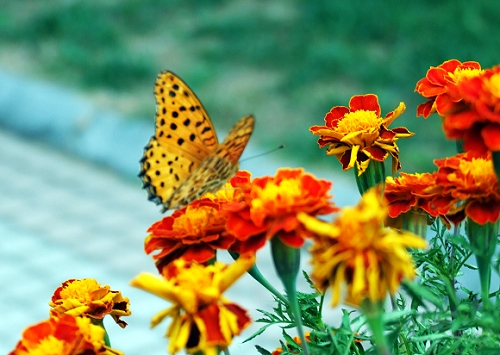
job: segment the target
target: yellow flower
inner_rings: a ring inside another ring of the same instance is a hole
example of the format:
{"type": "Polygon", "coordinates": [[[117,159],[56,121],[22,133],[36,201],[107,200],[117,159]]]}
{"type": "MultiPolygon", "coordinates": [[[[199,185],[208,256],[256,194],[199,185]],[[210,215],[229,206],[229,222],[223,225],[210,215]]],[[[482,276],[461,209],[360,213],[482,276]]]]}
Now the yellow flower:
{"type": "Polygon", "coordinates": [[[241,257],[230,266],[217,262],[213,265],[206,266],[195,263],[189,263],[182,259],[177,259],[164,269],[163,278],[144,272],[131,281],[131,285],[142,289],[170,301],[173,305],[154,316],[152,320],[152,327],[154,327],[167,317],[172,317],[172,321],[165,336],[169,338],[168,350],[172,355],[185,348],[188,353],[202,351],[206,354],[217,354],[217,348],[224,349],[230,345],[232,338],[250,324],[250,319],[245,310],[225,298],[222,294],[230,286],[255,263],[255,257],[241,257]]]}
{"type": "Polygon", "coordinates": [[[94,279],[83,279],[79,280],[71,279],[66,281],[59,287],[55,291],[49,304],[52,308],[51,315],[64,314],[68,314],[74,316],[82,316],[97,319],[102,319],[105,315],[110,314],[117,324],[123,328],[128,324],[119,318],[122,316],[127,316],[131,314],[129,300],[121,295],[121,291],[112,291],[109,286],[102,286],[94,279]]]}
{"type": "Polygon", "coordinates": [[[299,220],[312,232],[316,235],[311,251],[313,269],[312,277],[320,291],[324,292],[329,285],[333,289],[332,306],[339,304],[343,284],[347,285],[345,302],[358,307],[362,300],[367,298],[373,301],[379,301],[385,299],[387,292],[394,294],[398,288],[402,279],[411,279],[416,275],[411,256],[405,248],[426,248],[426,241],[411,233],[398,231],[382,227],[389,211],[384,203],[379,189],[369,189],[364,195],[360,203],[355,207],[344,208],[337,219],[332,223],[327,223],[302,213],[298,215],[299,220]]]}

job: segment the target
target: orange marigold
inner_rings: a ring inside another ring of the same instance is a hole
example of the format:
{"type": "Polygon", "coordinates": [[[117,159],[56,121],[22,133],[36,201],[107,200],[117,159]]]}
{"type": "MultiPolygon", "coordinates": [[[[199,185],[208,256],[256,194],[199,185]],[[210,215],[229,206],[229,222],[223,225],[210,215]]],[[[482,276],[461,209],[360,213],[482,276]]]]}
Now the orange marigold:
{"type": "Polygon", "coordinates": [[[227,232],[225,227],[226,217],[219,207],[230,202],[239,201],[242,197],[241,187],[250,182],[250,174],[245,171],[238,171],[236,175],[221,189],[216,194],[208,193],[200,200],[196,201],[153,224],[148,230],[149,234],[145,240],[145,251],[148,255],[157,250],[159,252],[152,256],[160,273],[169,264],[177,258],[204,263],[215,257],[216,250],[220,249],[227,250],[235,240],[234,236],[227,232]]]}
{"type": "Polygon", "coordinates": [[[447,113],[456,111],[460,109],[461,105],[462,96],[456,85],[464,79],[480,75],[482,72],[480,64],[473,61],[461,62],[455,59],[445,61],[445,62],[436,67],[431,67],[427,72],[426,77],[418,81],[416,85],[415,91],[429,100],[417,107],[417,116],[422,116],[426,118],[435,112],[442,116],[447,113]]]}
{"type": "Polygon", "coordinates": [[[102,319],[105,315],[110,314],[117,324],[123,328],[128,324],[119,318],[123,316],[131,315],[129,299],[122,296],[120,291],[112,291],[108,285],[102,287],[95,279],[83,279],[79,280],[71,279],[62,283],[62,285],[56,289],[49,304],[51,307],[51,315],[56,316],[62,314],[68,314],[76,317],[77,316],[89,317],[95,319],[102,319]]]}
{"type": "Polygon", "coordinates": [[[148,255],[154,251],[159,250],[157,254],[152,256],[160,273],[169,264],[174,260],[181,257],[188,261],[206,262],[214,257],[216,249],[226,249],[234,242],[234,238],[231,234],[227,233],[225,227],[226,219],[224,213],[223,215],[215,204],[202,202],[196,202],[175,212],[170,216],[168,216],[153,224],[148,230],[149,234],[145,241],[145,251],[148,255]]]}
{"type": "Polygon", "coordinates": [[[405,106],[402,102],[395,110],[388,113],[385,117],[381,117],[381,109],[376,95],[369,94],[362,96],[353,96],[349,103],[349,107],[339,106],[333,107],[325,117],[326,126],[311,126],[310,131],[315,135],[320,136],[318,143],[320,148],[327,146],[327,155],[335,155],[341,164],[344,171],[352,168],[356,164],[359,176],[366,170],[371,160],[382,162],[390,155],[392,156],[392,169],[393,173],[400,169],[399,152],[396,142],[399,138],[406,138],[414,135],[407,128],[401,127],[389,129],[388,126],[405,111],[405,106]]]}
{"type": "Polygon", "coordinates": [[[483,154],[487,151],[500,151],[500,66],[497,66],[486,70],[479,75],[467,78],[458,83],[458,89],[466,105],[460,110],[444,115],[443,128],[447,137],[451,139],[463,139],[465,150],[483,154]]]}
{"type": "Polygon", "coordinates": [[[309,234],[296,217],[298,212],[303,212],[310,215],[327,214],[338,211],[333,202],[329,202],[331,182],[316,179],[312,174],[305,173],[303,169],[279,169],[274,177],[255,178],[251,183],[242,187],[243,193],[243,201],[228,203],[223,207],[227,214],[226,229],[237,239],[231,249],[241,254],[255,251],[264,246],[265,242],[276,235],[287,245],[293,247],[301,247],[309,234]]]}
{"type": "Polygon", "coordinates": [[[494,171],[490,153],[486,158],[476,156],[472,152],[468,152],[452,157],[434,161],[438,168],[436,183],[444,187],[443,194],[448,194],[455,200],[455,204],[447,216],[451,220],[455,223],[459,223],[467,216],[477,223],[483,225],[488,222],[494,223],[500,218],[500,194],[498,186],[498,181],[494,171]]]}
{"type": "Polygon", "coordinates": [[[47,355],[121,355],[122,353],[116,350],[106,347],[104,339],[105,331],[102,327],[92,324],[89,318],[76,317],[66,314],[62,314],[26,328],[23,333],[22,338],[18,343],[15,348],[9,355],[38,355],[42,354],[47,355]]]}
{"type": "Polygon", "coordinates": [[[387,177],[384,193],[389,208],[388,213],[389,217],[396,218],[402,214],[411,211],[418,212],[422,210],[434,217],[447,214],[450,210],[453,199],[449,196],[443,195],[443,186],[437,185],[436,182],[437,175],[429,173],[418,173],[414,174],[400,173],[400,177],[395,178],[391,177],[387,177]]]}

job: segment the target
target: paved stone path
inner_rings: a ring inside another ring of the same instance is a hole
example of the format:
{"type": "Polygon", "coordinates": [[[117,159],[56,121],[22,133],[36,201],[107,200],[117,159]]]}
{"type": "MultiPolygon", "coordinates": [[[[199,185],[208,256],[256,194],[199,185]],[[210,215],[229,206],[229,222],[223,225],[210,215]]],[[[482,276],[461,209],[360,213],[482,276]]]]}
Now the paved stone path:
{"type": "MultiPolygon", "coordinates": [[[[0,353],[7,353],[12,349],[26,326],[44,319],[48,316],[48,302],[55,288],[69,278],[93,278],[118,290],[131,299],[133,316],[126,320],[130,325],[124,330],[108,321],[106,325],[114,346],[128,354],[166,354],[166,341],[163,337],[167,322],[152,330],[148,326],[151,315],[170,305],[154,296],[128,286],[129,280],[142,271],[155,272],[153,261],[142,251],[146,228],[161,217],[158,207],[148,201],[138,179],[129,181],[106,169],[64,154],[43,144],[31,141],[0,131],[0,310],[3,320],[0,324],[0,353]]],[[[270,310],[273,305],[272,299],[251,277],[245,276],[228,293],[229,298],[250,310],[255,320],[259,315],[254,308],[270,310]]],[[[255,324],[230,347],[232,354],[256,354],[252,344],[240,344],[260,326],[255,324]]],[[[252,342],[271,349],[279,345],[274,337],[280,335],[281,331],[277,326],[252,342]]],[[[259,252],[259,267],[277,283],[267,249],[259,252]]],[[[274,167],[270,170],[267,174],[274,174],[274,167]]]]}

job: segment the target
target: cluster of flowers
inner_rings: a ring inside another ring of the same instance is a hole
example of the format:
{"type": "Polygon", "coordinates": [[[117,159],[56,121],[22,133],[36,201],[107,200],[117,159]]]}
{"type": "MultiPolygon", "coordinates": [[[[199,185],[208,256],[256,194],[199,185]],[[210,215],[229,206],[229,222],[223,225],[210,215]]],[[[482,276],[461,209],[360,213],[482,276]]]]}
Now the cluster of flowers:
{"type": "MultiPolygon", "coordinates": [[[[420,236],[422,229],[408,223],[416,215],[426,216],[421,222],[426,226],[428,217],[441,218],[447,225],[458,224],[466,218],[480,226],[497,223],[500,215],[500,192],[493,162],[500,147],[500,67],[482,70],[478,63],[450,60],[428,71],[427,76],[417,83],[416,91],[429,100],[418,107],[417,114],[426,117],[435,112],[443,117],[443,127],[447,138],[463,140],[466,153],[434,161],[438,168],[434,173],[404,174],[397,178],[385,177],[383,163],[388,156],[392,156],[392,174],[401,169],[397,140],[414,135],[405,127],[389,128],[390,124],[405,111],[404,103],[382,118],[377,95],[353,96],[348,107],[338,106],[326,114],[324,126],[313,126],[309,130],[318,137],[319,146],[338,159],[344,170],[355,169],[357,182],[362,198],[357,206],[340,209],[331,200],[330,191],[332,184],[300,169],[279,169],[274,176],[252,178],[249,172],[240,171],[217,193],[209,194],[153,224],[145,241],[145,250],[155,261],[159,275],[139,274],[131,283],[170,302],[171,306],[157,314],[151,322],[154,327],[167,317],[172,319],[166,335],[169,339],[168,351],[173,354],[179,351],[215,355],[228,348],[233,338],[250,324],[250,318],[243,308],[225,298],[222,294],[246,271],[257,279],[261,276],[255,265],[257,251],[269,242],[277,272],[284,284],[288,299],[267,284],[261,283],[298,313],[294,291],[300,248],[309,240],[312,268],[311,277],[319,291],[332,290],[332,306],[342,301],[369,313],[389,295],[395,295],[402,281],[414,279],[416,271],[408,248],[426,248],[426,241],[420,236]],[[218,250],[228,250],[236,261],[229,265],[215,261],[218,250]],[[331,223],[317,217],[337,213],[331,223]]],[[[36,346],[51,346],[60,340],[63,348],[67,337],[78,339],[78,346],[59,354],[120,354],[105,344],[103,329],[93,325],[106,314],[111,314],[122,327],[120,316],[129,315],[128,300],[116,292],[85,280],[69,280],[54,293],[50,320],[27,329],[13,354],[28,354],[36,346]]],[[[300,314],[295,314],[299,336],[296,341],[307,355],[307,343],[311,338],[301,330],[300,314]]],[[[385,345],[383,332],[376,333],[376,324],[370,323],[379,352],[385,345]]],[[[476,242],[478,250],[489,243],[476,242]]],[[[279,347],[273,354],[283,352],[279,347]]]]}
{"type": "Polygon", "coordinates": [[[254,265],[256,252],[272,239],[277,238],[291,248],[300,248],[312,233],[298,220],[297,213],[302,212],[312,216],[319,214],[326,214],[339,210],[329,201],[331,183],[318,179],[300,169],[282,169],[277,172],[276,176],[252,179],[247,171],[239,171],[217,194],[208,194],[199,200],[177,211],[151,226],[145,242],[146,253],[158,252],[153,256],[163,280],[146,275],[140,275],[133,281],[134,285],[168,299],[179,306],[174,318],[183,317],[172,322],[167,335],[185,332],[185,336],[175,336],[169,344],[169,351],[174,353],[182,348],[192,352],[202,350],[207,354],[226,348],[231,343],[233,336],[238,334],[250,323],[250,319],[242,309],[221,297],[223,291],[239,277],[254,265]],[[216,255],[216,250],[229,250],[238,260],[226,267],[217,262],[210,266],[216,255]],[[181,293],[178,297],[167,296],[157,291],[161,284],[165,285],[175,283],[181,293]],[[210,307],[216,310],[217,317],[201,317],[210,307]],[[172,268],[179,269],[178,264],[188,269],[182,278],[177,272],[172,272],[172,268]],[[186,289],[191,290],[189,303],[199,306],[187,308],[183,305],[188,301],[186,289]],[[197,272],[204,274],[198,279],[197,272]],[[224,314],[231,318],[223,319],[224,314]]]}

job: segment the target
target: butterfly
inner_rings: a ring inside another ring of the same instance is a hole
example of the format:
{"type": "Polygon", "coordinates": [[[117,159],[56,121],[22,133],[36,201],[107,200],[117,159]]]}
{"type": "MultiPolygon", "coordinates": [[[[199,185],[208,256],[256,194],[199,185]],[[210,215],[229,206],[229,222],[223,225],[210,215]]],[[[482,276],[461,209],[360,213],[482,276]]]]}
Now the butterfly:
{"type": "Polygon", "coordinates": [[[157,76],[154,92],[157,105],[155,134],[146,145],[142,159],[140,160],[141,168],[139,175],[143,182],[143,187],[148,193],[148,199],[163,206],[162,211],[184,207],[209,192],[216,193],[238,170],[238,161],[250,138],[254,127],[254,118],[250,115],[241,118],[233,127],[223,142],[219,144],[214,127],[202,104],[190,88],[176,75],[169,71],[163,71],[157,76]]]}

